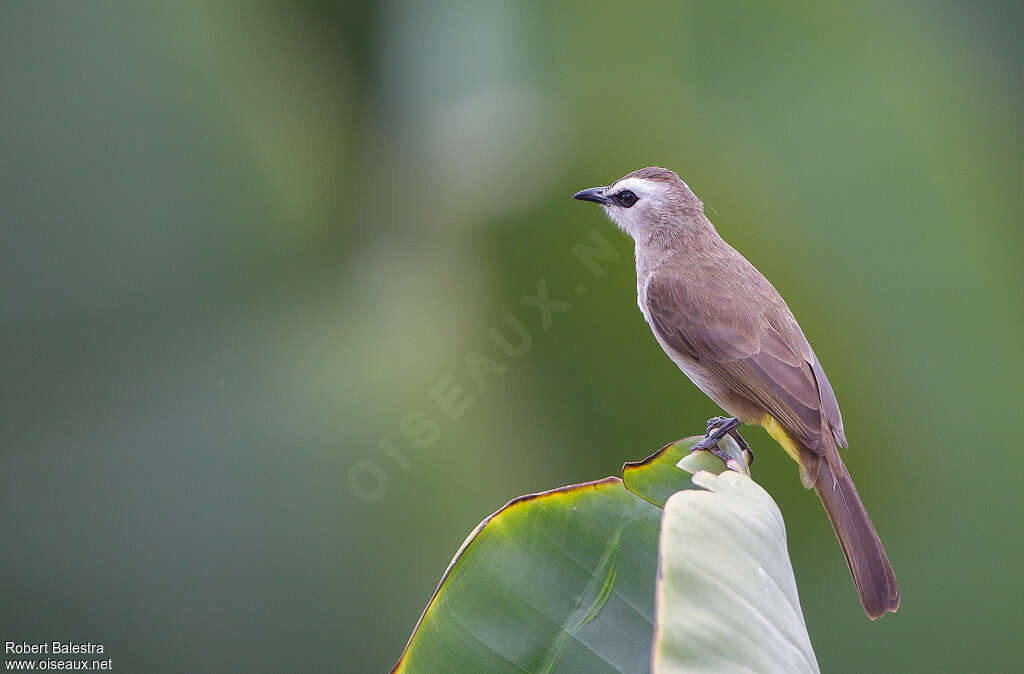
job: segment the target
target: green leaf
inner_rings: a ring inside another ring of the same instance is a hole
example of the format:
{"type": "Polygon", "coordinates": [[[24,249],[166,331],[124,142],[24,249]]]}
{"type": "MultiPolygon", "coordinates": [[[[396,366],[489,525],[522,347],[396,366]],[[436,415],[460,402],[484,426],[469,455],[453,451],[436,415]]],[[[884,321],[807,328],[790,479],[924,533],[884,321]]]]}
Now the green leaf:
{"type": "Polygon", "coordinates": [[[642,461],[625,463],[622,472],[625,488],[662,509],[670,496],[680,490],[695,488],[687,473],[693,474],[703,470],[717,474],[729,468],[749,474],[749,469],[742,451],[733,438],[725,436],[718,445],[731,459],[728,466],[712,453],[705,451],[691,451],[692,445],[703,438],[701,436],[691,436],[667,445],[642,461]]]}
{"type": "Polygon", "coordinates": [[[702,437],[692,436],[667,445],[642,461],[625,463],[622,470],[622,477],[625,488],[647,501],[661,508],[672,494],[680,490],[694,488],[689,475],[676,467],[679,462],[689,456],[707,455],[720,471],[725,468],[722,462],[708,452],[690,453],[690,447],[702,437]]]}
{"type": "Polygon", "coordinates": [[[819,671],[800,608],[795,580],[787,552],[783,518],[773,500],[761,487],[740,472],[726,471],[718,475],[703,471],[693,476],[693,482],[709,491],[694,490],[682,491],[667,499],[660,537],[656,629],[651,657],[657,673],[734,671],[794,673],[819,671]]]}
{"type": "Polygon", "coordinates": [[[419,621],[395,670],[405,672],[476,671],[485,672],[646,672],[653,664],[659,672],[722,671],[817,672],[817,667],[804,624],[788,559],[782,517],[771,498],[742,472],[747,466],[738,447],[730,437],[720,443],[734,471],[709,452],[689,452],[697,438],[687,438],[623,469],[624,483],[616,477],[517,498],[478,525],[457,553],[419,621]],[[655,587],[658,599],[657,620],[654,615],[655,587]]]}
{"type": "Polygon", "coordinates": [[[403,672],[648,672],[653,626],[657,539],[662,511],[626,490],[619,478],[611,478],[517,498],[478,525],[458,551],[419,621],[395,670],[403,672]]]}
{"type": "Polygon", "coordinates": [[[681,469],[687,473],[694,475],[702,471],[718,474],[728,469],[720,458],[709,452],[705,451],[696,451],[689,453],[685,456],[676,464],[677,469],[681,469]]]}
{"type": "Polygon", "coordinates": [[[675,465],[691,474],[695,474],[703,470],[715,474],[719,474],[727,469],[735,470],[750,476],[747,458],[737,442],[731,436],[725,436],[719,443],[719,448],[730,458],[727,464],[709,451],[690,451],[675,465]]]}

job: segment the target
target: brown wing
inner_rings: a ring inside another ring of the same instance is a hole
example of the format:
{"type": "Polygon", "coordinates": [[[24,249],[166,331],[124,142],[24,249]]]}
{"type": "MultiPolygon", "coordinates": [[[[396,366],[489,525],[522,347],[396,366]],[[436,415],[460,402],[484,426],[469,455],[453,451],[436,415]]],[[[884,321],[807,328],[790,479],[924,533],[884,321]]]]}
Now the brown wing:
{"type": "Polygon", "coordinates": [[[646,300],[652,326],[665,343],[696,360],[735,393],[771,414],[797,439],[810,449],[822,452],[821,432],[823,417],[841,446],[846,446],[838,404],[821,366],[784,302],[768,281],[741,256],[730,249],[729,259],[668,265],[654,275],[647,288],[646,300]],[[736,264],[745,268],[738,274],[736,264]]]}

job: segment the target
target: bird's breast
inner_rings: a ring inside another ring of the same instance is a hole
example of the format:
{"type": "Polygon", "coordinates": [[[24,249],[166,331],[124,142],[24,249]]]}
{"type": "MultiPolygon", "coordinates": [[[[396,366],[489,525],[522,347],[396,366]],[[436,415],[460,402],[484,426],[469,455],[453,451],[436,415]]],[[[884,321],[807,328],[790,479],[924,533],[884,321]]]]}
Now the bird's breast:
{"type": "Polygon", "coordinates": [[[644,283],[638,283],[638,305],[656,340],[662,349],[684,374],[704,393],[723,409],[747,423],[760,418],[760,411],[753,407],[745,400],[738,396],[716,375],[710,371],[697,359],[672,347],[662,339],[652,322],[646,300],[648,278],[644,283]]]}

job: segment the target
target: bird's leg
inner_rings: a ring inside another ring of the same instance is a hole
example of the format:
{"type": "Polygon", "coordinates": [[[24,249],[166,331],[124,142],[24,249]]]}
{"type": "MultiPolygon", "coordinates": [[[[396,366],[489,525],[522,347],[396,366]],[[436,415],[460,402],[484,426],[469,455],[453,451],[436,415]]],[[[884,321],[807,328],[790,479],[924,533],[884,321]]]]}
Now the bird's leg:
{"type": "MultiPolygon", "coordinates": [[[[749,458],[748,465],[752,465],[754,461],[754,454],[748,443],[743,439],[738,430],[738,422],[735,427],[727,433],[737,442],[742,452],[746,452],[749,458]]],[[[716,417],[713,419],[719,419],[723,423],[727,422],[736,418],[716,417]]],[[[714,427],[720,427],[719,423],[714,427]]]]}
{"type": "Polygon", "coordinates": [[[748,443],[743,438],[735,428],[729,433],[737,443],[743,452],[745,452],[749,458],[748,462],[748,466],[752,465],[754,461],[754,454],[748,443]]]}
{"type": "Polygon", "coordinates": [[[709,419],[706,426],[705,438],[697,442],[691,447],[691,451],[705,450],[710,451],[724,461],[728,462],[729,458],[718,446],[718,442],[726,435],[730,435],[735,440],[742,450],[748,454],[749,458],[748,466],[753,463],[754,457],[752,450],[749,445],[736,430],[741,423],[739,419],[735,417],[729,418],[720,416],[709,419]]]}
{"type": "Polygon", "coordinates": [[[727,462],[729,459],[728,455],[719,448],[718,444],[721,439],[732,430],[736,428],[740,423],[739,419],[735,417],[731,418],[718,417],[708,420],[707,429],[715,429],[713,430],[707,430],[704,438],[692,445],[691,451],[709,451],[723,460],[727,462]]]}
{"type": "Polygon", "coordinates": [[[705,436],[709,435],[716,429],[731,419],[729,417],[719,416],[710,418],[707,422],[705,436]]]}

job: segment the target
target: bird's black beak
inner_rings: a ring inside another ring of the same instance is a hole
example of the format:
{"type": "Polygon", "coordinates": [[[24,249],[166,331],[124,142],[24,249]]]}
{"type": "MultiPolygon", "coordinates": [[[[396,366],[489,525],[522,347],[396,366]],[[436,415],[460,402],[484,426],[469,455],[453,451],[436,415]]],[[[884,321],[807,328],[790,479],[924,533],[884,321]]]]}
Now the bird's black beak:
{"type": "Polygon", "coordinates": [[[604,196],[605,187],[596,187],[580,191],[573,195],[573,199],[588,201],[604,205],[611,205],[611,200],[604,196]]]}

